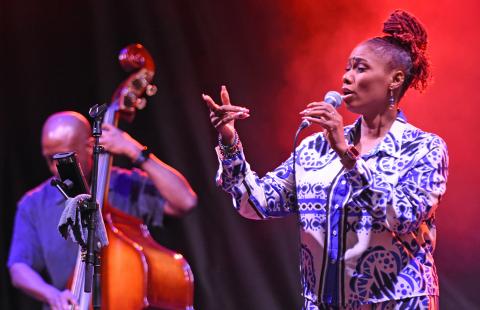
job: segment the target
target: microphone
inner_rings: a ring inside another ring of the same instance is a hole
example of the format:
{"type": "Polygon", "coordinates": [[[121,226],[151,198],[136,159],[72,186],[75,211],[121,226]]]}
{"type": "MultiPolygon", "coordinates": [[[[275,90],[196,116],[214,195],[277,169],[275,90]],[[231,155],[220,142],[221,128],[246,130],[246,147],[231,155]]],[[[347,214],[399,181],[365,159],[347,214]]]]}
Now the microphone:
{"type": "MultiPolygon", "coordinates": [[[[295,134],[293,144],[293,172],[295,195],[296,197],[296,164],[297,166],[296,157],[296,152],[295,152],[298,136],[301,131],[307,127],[311,125],[311,123],[307,120],[303,120],[300,125],[295,134]]],[[[328,91],[324,97],[324,101],[330,104],[334,107],[337,108],[341,105],[342,100],[343,100],[341,95],[338,92],[334,91],[328,91]]],[[[296,199],[296,205],[295,207],[298,211],[298,202],[296,199]]]]}
{"type": "MultiPolygon", "coordinates": [[[[338,92],[334,91],[328,91],[325,95],[324,100],[325,102],[330,104],[335,108],[339,108],[342,102],[342,97],[338,92]]],[[[299,130],[299,131],[304,129],[310,126],[312,124],[307,120],[303,120],[300,125],[299,130]]]]}

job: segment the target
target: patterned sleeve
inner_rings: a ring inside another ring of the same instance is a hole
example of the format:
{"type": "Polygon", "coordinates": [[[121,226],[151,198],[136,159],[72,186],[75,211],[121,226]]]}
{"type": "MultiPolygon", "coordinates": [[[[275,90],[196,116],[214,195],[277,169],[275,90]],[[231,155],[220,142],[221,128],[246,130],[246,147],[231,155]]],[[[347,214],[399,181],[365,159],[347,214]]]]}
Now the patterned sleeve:
{"type": "Polygon", "coordinates": [[[221,186],[223,190],[232,195],[234,206],[241,215],[247,218],[254,219],[263,219],[271,217],[280,217],[288,215],[294,211],[295,199],[293,188],[292,156],[273,171],[266,174],[263,178],[259,178],[256,173],[251,170],[249,165],[246,161],[242,150],[233,158],[223,158],[217,146],[216,150],[219,161],[219,169],[217,175],[217,185],[221,186]]]}
{"type": "Polygon", "coordinates": [[[10,267],[16,263],[24,263],[33,269],[39,272],[45,268],[45,263],[43,259],[43,256],[37,231],[35,227],[31,212],[35,209],[33,208],[28,208],[28,204],[25,200],[21,200],[18,205],[15,220],[12,241],[7,266],[10,267]]]}
{"type": "Polygon", "coordinates": [[[386,180],[386,175],[378,171],[371,170],[363,159],[359,159],[353,169],[349,170],[345,175],[352,185],[352,200],[360,206],[365,206],[373,217],[384,222],[387,229],[402,234],[416,231],[421,224],[432,216],[442,196],[445,192],[448,170],[448,157],[446,145],[443,140],[435,135],[425,146],[426,151],[414,160],[406,171],[399,179],[395,186],[386,180]]]}

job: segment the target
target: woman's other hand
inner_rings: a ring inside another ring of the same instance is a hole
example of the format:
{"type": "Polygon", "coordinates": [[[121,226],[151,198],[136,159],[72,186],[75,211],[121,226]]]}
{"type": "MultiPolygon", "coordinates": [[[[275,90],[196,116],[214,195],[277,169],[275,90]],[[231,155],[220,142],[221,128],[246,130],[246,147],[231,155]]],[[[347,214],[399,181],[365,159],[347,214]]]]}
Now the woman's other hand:
{"type": "Polygon", "coordinates": [[[202,94],[202,98],[206,103],[210,111],[210,121],[214,127],[222,137],[222,144],[229,145],[233,144],[235,134],[234,121],[238,119],[244,119],[250,116],[248,108],[236,106],[231,104],[228,92],[225,86],[222,86],[220,94],[222,104],[220,105],[216,104],[212,98],[208,95],[202,94]]]}

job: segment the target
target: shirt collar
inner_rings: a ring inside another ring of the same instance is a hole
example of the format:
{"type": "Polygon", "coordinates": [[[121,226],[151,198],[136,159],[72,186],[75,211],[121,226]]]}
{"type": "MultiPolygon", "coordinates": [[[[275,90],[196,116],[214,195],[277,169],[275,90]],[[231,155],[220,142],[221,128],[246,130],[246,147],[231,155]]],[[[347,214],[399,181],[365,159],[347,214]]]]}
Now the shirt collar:
{"type": "MultiPolygon", "coordinates": [[[[402,111],[398,110],[397,116],[390,129],[378,146],[367,155],[369,156],[374,155],[381,152],[396,158],[400,158],[400,150],[401,148],[403,135],[407,121],[406,122],[406,117],[402,111]]],[[[353,144],[353,140],[356,135],[360,130],[361,122],[362,118],[359,117],[354,124],[347,133],[347,138],[349,142],[353,144]]]]}

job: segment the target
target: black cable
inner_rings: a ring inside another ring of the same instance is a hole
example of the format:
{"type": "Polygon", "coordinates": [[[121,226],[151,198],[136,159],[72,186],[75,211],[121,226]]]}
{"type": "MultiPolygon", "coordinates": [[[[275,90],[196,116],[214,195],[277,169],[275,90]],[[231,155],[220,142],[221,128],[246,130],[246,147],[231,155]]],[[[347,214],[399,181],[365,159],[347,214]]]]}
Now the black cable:
{"type": "Polygon", "coordinates": [[[297,193],[296,170],[296,146],[299,133],[310,125],[310,122],[304,120],[300,125],[295,134],[293,144],[293,161],[292,165],[293,179],[293,190],[295,202],[294,210],[296,211],[297,215],[298,224],[300,228],[298,236],[298,252],[300,272],[300,282],[301,290],[300,294],[305,300],[305,296],[302,295],[303,291],[302,282],[302,259],[301,234],[302,226],[301,220],[297,193]]]}

